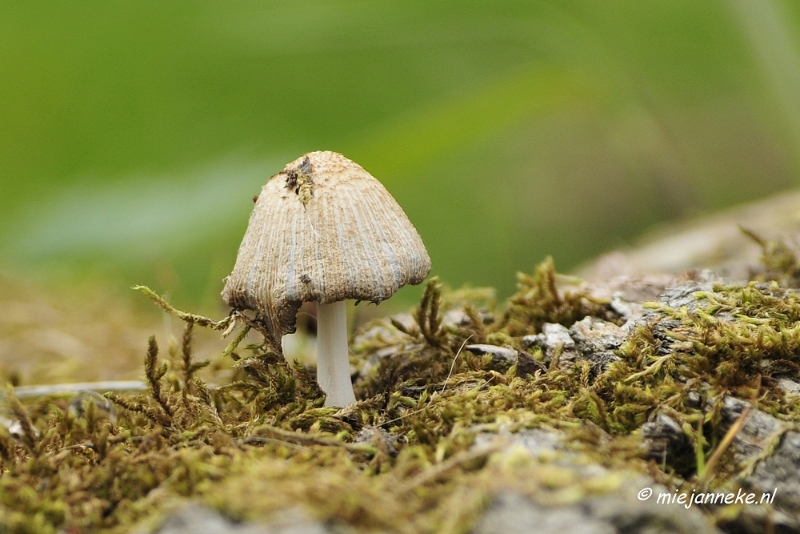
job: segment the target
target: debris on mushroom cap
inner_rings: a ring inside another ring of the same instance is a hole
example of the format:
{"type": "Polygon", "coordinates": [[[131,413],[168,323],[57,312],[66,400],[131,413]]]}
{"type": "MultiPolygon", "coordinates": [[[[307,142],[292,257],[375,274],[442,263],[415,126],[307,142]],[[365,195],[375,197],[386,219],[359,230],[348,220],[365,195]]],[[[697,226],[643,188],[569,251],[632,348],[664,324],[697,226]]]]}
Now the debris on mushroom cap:
{"type": "Polygon", "coordinates": [[[235,309],[255,310],[274,344],[279,348],[281,335],[294,331],[296,311],[303,301],[316,301],[323,304],[349,299],[378,303],[390,297],[403,285],[420,283],[430,271],[430,259],[419,235],[401,208],[381,183],[356,163],[335,152],[321,151],[307,154],[290,163],[266,183],[258,197],[232,273],[227,279],[222,295],[225,301],[235,309]]]}

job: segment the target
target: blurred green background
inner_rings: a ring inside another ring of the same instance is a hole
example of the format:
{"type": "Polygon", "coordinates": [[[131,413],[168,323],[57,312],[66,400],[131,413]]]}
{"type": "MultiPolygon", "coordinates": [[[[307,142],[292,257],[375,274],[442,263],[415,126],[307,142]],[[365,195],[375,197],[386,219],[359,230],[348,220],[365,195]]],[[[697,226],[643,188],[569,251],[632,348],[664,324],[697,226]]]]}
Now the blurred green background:
{"type": "Polygon", "coordinates": [[[222,279],[230,270],[256,194],[270,175],[304,152],[336,149],[365,167],[395,195],[426,242],[437,274],[450,284],[496,285],[501,298],[513,292],[515,270],[527,270],[550,253],[562,271],[606,250],[629,243],[651,226],[759,198],[797,185],[800,168],[800,3],[779,0],[479,1],[125,1],[72,2],[9,1],[0,3],[0,266],[10,271],[109,280],[116,284],[148,283],[179,302],[209,309],[217,304],[222,279]]]}

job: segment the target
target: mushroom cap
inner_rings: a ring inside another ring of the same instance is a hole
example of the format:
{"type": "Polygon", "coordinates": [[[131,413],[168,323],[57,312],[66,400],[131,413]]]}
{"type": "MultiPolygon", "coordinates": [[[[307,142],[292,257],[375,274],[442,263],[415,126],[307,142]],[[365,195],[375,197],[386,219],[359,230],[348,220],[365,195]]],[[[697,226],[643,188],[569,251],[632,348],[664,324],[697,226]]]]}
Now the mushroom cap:
{"type": "Polygon", "coordinates": [[[401,208],[381,183],[356,163],[335,152],[320,151],[307,154],[290,163],[266,183],[257,199],[232,272],[227,279],[221,296],[234,309],[255,311],[273,342],[279,348],[281,335],[294,331],[297,310],[304,301],[328,303],[349,299],[378,303],[388,298],[404,285],[421,283],[430,271],[430,259],[419,235],[401,208]]]}

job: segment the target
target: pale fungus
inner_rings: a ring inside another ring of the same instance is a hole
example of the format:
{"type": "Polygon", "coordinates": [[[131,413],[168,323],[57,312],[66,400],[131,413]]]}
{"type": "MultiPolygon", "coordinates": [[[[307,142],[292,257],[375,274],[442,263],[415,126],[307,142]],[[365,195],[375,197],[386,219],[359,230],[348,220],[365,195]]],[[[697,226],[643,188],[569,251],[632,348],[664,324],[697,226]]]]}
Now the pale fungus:
{"type": "Polygon", "coordinates": [[[225,301],[235,310],[252,310],[256,313],[255,322],[276,348],[280,349],[281,336],[295,331],[296,313],[302,302],[313,301],[318,303],[317,323],[318,337],[317,375],[321,389],[327,394],[326,405],[342,407],[355,401],[349,369],[345,299],[378,303],[390,297],[403,285],[420,283],[430,271],[430,259],[418,233],[396,201],[380,183],[359,165],[335,152],[321,151],[307,154],[290,163],[268,181],[258,196],[232,273],[227,279],[222,295],[225,301]]]}

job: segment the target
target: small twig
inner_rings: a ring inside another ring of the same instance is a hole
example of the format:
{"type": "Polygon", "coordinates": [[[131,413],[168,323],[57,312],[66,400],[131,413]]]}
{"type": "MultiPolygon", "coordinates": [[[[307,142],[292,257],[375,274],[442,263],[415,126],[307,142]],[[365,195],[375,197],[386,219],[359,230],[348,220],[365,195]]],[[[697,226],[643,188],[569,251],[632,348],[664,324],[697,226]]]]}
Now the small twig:
{"type": "Polygon", "coordinates": [[[447,383],[453,372],[457,358],[463,349],[466,344],[472,336],[471,335],[465,339],[458,350],[453,360],[448,374],[445,380],[442,388],[440,392],[440,395],[444,393],[447,383]]]}
{"type": "Polygon", "coordinates": [[[387,421],[380,424],[384,425],[388,425],[394,423],[403,419],[423,412],[427,408],[420,408],[420,409],[405,413],[402,415],[387,421]]]}
{"type": "Polygon", "coordinates": [[[705,466],[705,471],[699,482],[701,486],[706,483],[720,459],[732,443],[737,434],[742,430],[753,406],[749,404],[729,429],[709,459],[705,466]]]}
{"type": "Polygon", "coordinates": [[[750,402],[737,419],[730,427],[712,455],[706,464],[704,472],[700,480],[700,484],[704,485],[708,480],[722,456],[727,450],[732,443],[737,434],[742,430],[757,398],[761,387],[761,376],[759,375],[757,379],[757,383],[753,397],[750,402]]]}
{"type": "Polygon", "coordinates": [[[14,388],[14,394],[20,399],[59,394],[77,394],[88,391],[98,392],[117,391],[142,391],[148,388],[142,381],[100,381],[98,382],[91,382],[63,384],[20,386],[14,388]]]}

